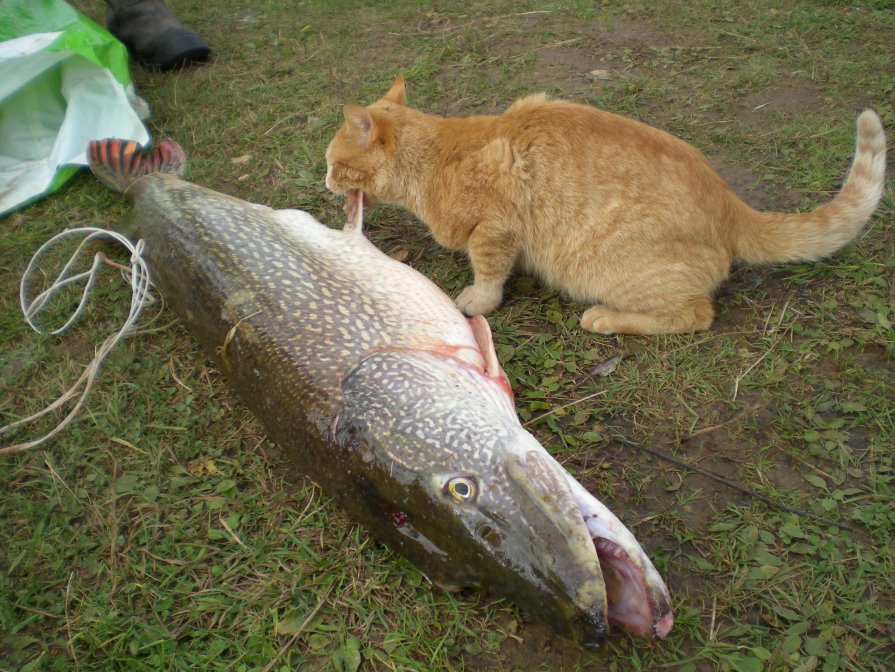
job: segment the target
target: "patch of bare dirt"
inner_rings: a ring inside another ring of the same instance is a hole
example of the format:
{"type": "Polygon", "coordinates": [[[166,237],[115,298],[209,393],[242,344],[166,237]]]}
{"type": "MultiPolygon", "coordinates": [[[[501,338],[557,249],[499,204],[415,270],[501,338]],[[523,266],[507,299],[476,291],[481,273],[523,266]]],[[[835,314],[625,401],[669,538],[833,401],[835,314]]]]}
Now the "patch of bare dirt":
{"type": "Polygon", "coordinates": [[[736,163],[727,151],[715,148],[705,153],[711,164],[740,198],[753,208],[760,211],[794,211],[798,206],[801,199],[800,195],[772,183],[761,180],[759,175],[736,163]]]}
{"type": "Polygon", "coordinates": [[[798,113],[815,108],[821,104],[822,100],[815,86],[801,82],[785,81],[776,89],[759,91],[747,95],[743,101],[742,109],[739,118],[743,122],[752,123],[762,126],[766,123],[766,113],[770,112],[785,113],[798,113]]]}
{"type": "Polygon", "coordinates": [[[470,669],[485,671],[531,669],[532,661],[537,661],[538,669],[558,671],[580,669],[585,664],[588,671],[601,672],[609,668],[595,662],[591,656],[572,644],[557,639],[547,627],[535,622],[525,622],[514,635],[504,640],[497,653],[478,656],[465,656],[464,661],[470,669]]]}
{"type": "Polygon", "coordinates": [[[865,344],[859,347],[853,346],[853,351],[856,351],[856,359],[861,366],[866,369],[880,372],[880,375],[890,378],[895,378],[895,371],[891,369],[892,359],[883,347],[875,344],[865,344]]]}
{"type": "Polygon", "coordinates": [[[569,46],[544,49],[538,53],[538,67],[528,78],[532,83],[533,89],[548,89],[560,83],[571,82],[583,82],[589,79],[595,80],[601,78],[617,78],[626,66],[621,60],[610,55],[604,50],[582,47],[569,46]]]}

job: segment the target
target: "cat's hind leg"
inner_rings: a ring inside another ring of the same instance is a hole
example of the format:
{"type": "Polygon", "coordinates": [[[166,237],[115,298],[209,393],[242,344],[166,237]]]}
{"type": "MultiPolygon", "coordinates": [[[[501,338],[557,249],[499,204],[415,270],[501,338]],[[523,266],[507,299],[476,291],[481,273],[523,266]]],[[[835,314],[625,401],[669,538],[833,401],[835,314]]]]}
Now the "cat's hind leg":
{"type": "Polygon", "coordinates": [[[686,333],[708,329],[712,322],[714,315],[712,300],[706,295],[692,295],[675,302],[666,301],[661,310],[650,312],[639,312],[620,310],[604,305],[597,305],[582,313],[581,326],[587,331],[603,334],[611,334],[620,333],[645,335],[671,333],[686,333]]]}
{"type": "Polygon", "coordinates": [[[729,273],[730,255],[727,249],[713,240],[700,244],[696,241],[659,240],[653,244],[642,241],[626,251],[625,263],[591,264],[599,270],[600,288],[590,296],[604,302],[582,313],[581,324],[585,330],[605,334],[624,333],[645,335],[702,331],[710,327],[714,316],[712,294],[729,273]]]}

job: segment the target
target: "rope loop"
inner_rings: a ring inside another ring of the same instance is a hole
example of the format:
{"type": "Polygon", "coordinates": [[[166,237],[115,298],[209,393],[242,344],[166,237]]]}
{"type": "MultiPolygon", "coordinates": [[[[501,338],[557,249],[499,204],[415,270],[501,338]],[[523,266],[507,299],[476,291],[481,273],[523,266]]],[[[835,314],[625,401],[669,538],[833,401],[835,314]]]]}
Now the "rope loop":
{"type": "Polygon", "coordinates": [[[64,324],[48,333],[59,336],[77,322],[85,311],[98,276],[104,265],[120,268],[123,277],[131,286],[130,310],[125,322],[117,332],[106,338],[96,351],[93,359],[75,383],[53,403],[35,414],[0,427],[0,435],[29,424],[62,407],[73,398],[77,399],[75,405],[57,426],[38,439],[0,448],[0,455],[28,450],[46,442],[67,427],[80,411],[92,388],[101,364],[106,357],[125,337],[146,332],[136,330],[136,326],[145,307],[156,302],[150,290],[152,286],[149,270],[143,255],[145,244],[142,239],[135,244],[120,233],[95,227],[80,227],[61,232],[43,244],[31,258],[20,283],[19,302],[25,321],[38,335],[47,333],[37,322],[37,318],[56,294],[69,286],[85,282],[79,303],[72,314],[64,324]],[[84,238],[48,288],[29,300],[33,277],[38,273],[39,265],[48,252],[62,241],[74,237],[84,238]],[[101,251],[95,254],[89,270],[78,273],[73,272],[88,245],[98,238],[110,238],[130,251],[130,268],[109,260],[101,251]]]}

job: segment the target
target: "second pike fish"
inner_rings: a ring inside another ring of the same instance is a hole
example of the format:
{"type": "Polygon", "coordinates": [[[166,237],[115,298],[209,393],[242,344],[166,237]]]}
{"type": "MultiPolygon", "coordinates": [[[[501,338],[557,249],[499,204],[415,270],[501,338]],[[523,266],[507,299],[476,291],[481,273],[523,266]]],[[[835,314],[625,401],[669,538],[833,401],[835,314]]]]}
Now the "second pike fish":
{"type": "Polygon", "coordinates": [[[408,559],[437,584],[447,587],[477,586],[503,596],[565,636],[589,648],[597,647],[612,622],[637,635],[665,637],[673,625],[670,597],[661,577],[631,533],[611,512],[568,474],[518,421],[509,384],[498,364],[487,323],[481,316],[467,321],[448,296],[415,270],[384,255],[361,234],[362,197],[359,191],[348,194],[348,221],[342,231],[327,228],[304,211],[271,209],[226,196],[179,179],[186,159],[177,143],[164,143],[148,154],[133,143],[108,140],[90,144],[88,155],[92,171],[105,184],[131,198],[133,208],[124,232],[143,239],[152,280],[198,341],[227,374],[231,386],[262,423],[269,436],[354,519],[408,559]]]}

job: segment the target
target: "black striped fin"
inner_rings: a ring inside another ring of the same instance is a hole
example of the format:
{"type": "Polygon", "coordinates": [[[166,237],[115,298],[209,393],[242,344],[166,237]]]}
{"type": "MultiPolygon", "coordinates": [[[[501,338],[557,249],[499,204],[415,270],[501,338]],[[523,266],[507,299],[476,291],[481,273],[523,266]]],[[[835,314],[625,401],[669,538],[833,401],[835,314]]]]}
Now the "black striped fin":
{"type": "Polygon", "coordinates": [[[181,176],[184,170],[186,158],[182,148],[174,141],[162,141],[155,150],[145,150],[137,142],[117,139],[105,139],[89,142],[87,150],[87,158],[90,169],[98,179],[115,191],[125,192],[134,181],[143,176],[155,173],[163,173],[181,176]]]}

